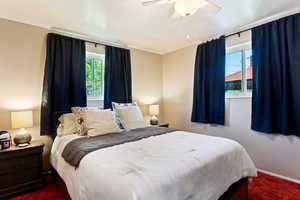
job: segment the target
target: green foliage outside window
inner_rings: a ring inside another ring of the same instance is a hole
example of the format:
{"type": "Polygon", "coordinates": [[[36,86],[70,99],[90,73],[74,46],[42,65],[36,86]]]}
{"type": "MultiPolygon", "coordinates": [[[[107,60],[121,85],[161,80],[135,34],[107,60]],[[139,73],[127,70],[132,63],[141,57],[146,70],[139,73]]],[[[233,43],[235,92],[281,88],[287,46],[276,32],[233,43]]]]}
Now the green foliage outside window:
{"type": "Polygon", "coordinates": [[[87,55],[86,60],[86,86],[87,96],[90,97],[97,97],[101,98],[103,97],[103,93],[104,73],[104,59],[101,57],[89,55],[87,55]]]}

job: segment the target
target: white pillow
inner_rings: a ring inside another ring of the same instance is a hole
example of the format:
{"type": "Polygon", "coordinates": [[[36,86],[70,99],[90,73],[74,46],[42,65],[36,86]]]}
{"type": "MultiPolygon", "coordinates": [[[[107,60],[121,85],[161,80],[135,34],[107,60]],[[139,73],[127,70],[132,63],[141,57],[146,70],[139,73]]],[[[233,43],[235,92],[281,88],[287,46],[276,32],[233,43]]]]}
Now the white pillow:
{"type": "Polygon", "coordinates": [[[85,125],[87,129],[87,133],[89,136],[104,135],[110,133],[116,133],[120,132],[120,130],[114,119],[113,114],[111,110],[84,110],[82,111],[81,112],[81,116],[85,125]]]}
{"type": "Polygon", "coordinates": [[[121,121],[117,108],[120,108],[130,106],[137,106],[137,103],[136,102],[132,103],[120,103],[112,102],[112,108],[114,112],[114,115],[116,122],[120,128],[120,129],[124,129],[123,125],[122,125],[121,121]]]}
{"type": "Polygon", "coordinates": [[[132,105],[134,106],[119,107],[115,108],[118,113],[123,127],[127,130],[135,129],[138,128],[142,128],[147,126],[142,113],[139,107],[132,105]]]}
{"type": "Polygon", "coordinates": [[[61,115],[59,119],[60,123],[61,123],[58,128],[57,134],[60,136],[73,134],[77,132],[76,119],[76,118],[75,114],[71,113],[68,113],[61,115]]]}

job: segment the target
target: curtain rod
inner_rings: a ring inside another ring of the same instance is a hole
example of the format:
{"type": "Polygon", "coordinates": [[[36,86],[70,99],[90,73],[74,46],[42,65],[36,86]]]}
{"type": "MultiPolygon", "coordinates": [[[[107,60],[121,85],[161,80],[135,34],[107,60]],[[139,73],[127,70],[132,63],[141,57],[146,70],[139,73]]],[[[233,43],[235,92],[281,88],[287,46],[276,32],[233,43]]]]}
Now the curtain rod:
{"type": "Polygon", "coordinates": [[[76,39],[80,39],[83,40],[88,43],[95,44],[95,48],[97,45],[108,46],[120,47],[123,48],[128,49],[127,45],[115,42],[107,41],[102,41],[92,40],[86,35],[72,31],[64,29],[53,27],[51,27],[50,30],[55,33],[58,34],[64,35],[65,36],[72,37],[76,39]]]}
{"type": "Polygon", "coordinates": [[[297,8],[286,11],[273,15],[269,17],[258,20],[258,23],[256,23],[252,24],[252,27],[236,32],[225,35],[225,38],[232,37],[230,36],[239,35],[240,37],[240,34],[251,30],[263,24],[269,23],[277,20],[283,18],[297,14],[300,12],[300,7],[297,7],[297,8]]]}
{"type": "Polygon", "coordinates": [[[105,44],[98,42],[91,41],[87,40],[84,40],[85,42],[95,44],[95,48],[97,45],[107,46],[105,44]]]}
{"type": "Polygon", "coordinates": [[[81,39],[88,43],[95,44],[95,46],[99,45],[106,46],[110,46],[121,47],[127,49],[128,49],[126,45],[126,48],[125,45],[119,43],[111,42],[103,43],[105,42],[97,42],[85,39],[81,39]]]}
{"type": "Polygon", "coordinates": [[[256,27],[251,27],[253,28],[250,28],[243,30],[233,33],[230,34],[225,36],[225,38],[232,37],[230,36],[238,35],[240,38],[241,33],[243,33],[251,30],[256,27]]]}

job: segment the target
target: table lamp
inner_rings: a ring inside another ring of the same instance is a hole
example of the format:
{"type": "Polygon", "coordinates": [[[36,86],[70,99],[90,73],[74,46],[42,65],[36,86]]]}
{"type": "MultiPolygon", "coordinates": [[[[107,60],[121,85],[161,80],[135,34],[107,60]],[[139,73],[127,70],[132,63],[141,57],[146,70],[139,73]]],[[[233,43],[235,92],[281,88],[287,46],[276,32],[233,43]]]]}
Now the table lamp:
{"type": "Polygon", "coordinates": [[[34,127],[33,126],[33,112],[31,111],[20,111],[16,112],[12,112],[11,114],[11,117],[12,129],[19,129],[16,134],[14,138],[14,142],[17,146],[22,147],[29,145],[32,138],[31,134],[30,134],[26,128],[34,127]]]}
{"type": "Polygon", "coordinates": [[[159,115],[159,105],[150,105],[149,108],[149,114],[152,116],[150,120],[150,124],[153,125],[158,125],[158,120],[157,116],[159,115]]]}

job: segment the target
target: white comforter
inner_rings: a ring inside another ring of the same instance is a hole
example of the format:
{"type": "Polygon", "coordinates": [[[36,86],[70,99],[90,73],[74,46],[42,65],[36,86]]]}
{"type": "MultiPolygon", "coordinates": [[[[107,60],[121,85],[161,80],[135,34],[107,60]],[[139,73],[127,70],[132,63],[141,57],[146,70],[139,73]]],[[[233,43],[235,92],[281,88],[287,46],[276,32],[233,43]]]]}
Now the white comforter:
{"type": "Polygon", "coordinates": [[[78,169],[75,170],[72,166],[65,162],[61,155],[66,144],[72,140],[79,137],[74,135],[59,137],[55,139],[51,153],[51,163],[65,181],[70,195],[73,200],[216,200],[235,182],[244,177],[256,176],[256,169],[252,161],[243,147],[238,143],[234,141],[222,138],[214,137],[182,131],[175,132],[148,138],[138,141],[115,146],[95,151],[89,154],[83,158],[78,169]]]}

